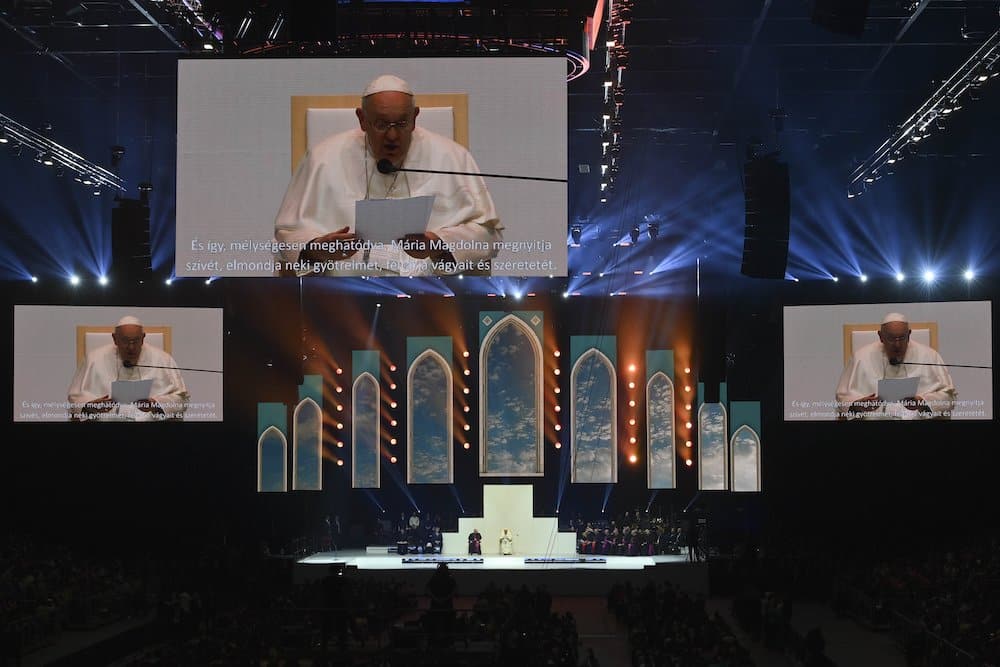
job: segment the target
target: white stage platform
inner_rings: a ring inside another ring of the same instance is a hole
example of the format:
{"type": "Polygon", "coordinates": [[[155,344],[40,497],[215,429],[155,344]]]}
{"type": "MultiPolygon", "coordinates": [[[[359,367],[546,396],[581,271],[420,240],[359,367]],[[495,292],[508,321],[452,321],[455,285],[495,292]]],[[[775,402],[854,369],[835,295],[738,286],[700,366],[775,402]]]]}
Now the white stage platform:
{"type": "MultiPolygon", "coordinates": [[[[525,558],[543,558],[552,557],[564,559],[564,555],[540,554],[516,554],[508,556],[487,555],[482,557],[482,563],[448,562],[448,568],[455,570],[488,570],[511,571],[556,570],[641,570],[662,564],[686,562],[686,555],[665,555],[649,557],[604,556],[606,563],[574,562],[565,561],[540,563],[525,563],[525,558]]],[[[373,553],[370,546],[367,550],[345,550],[338,552],[320,552],[297,561],[302,565],[328,566],[334,564],[340,564],[360,570],[391,570],[434,569],[442,556],[392,555],[386,553],[389,547],[379,547],[383,554],[373,553]],[[408,560],[426,561],[403,563],[404,557],[408,560]]],[[[581,558],[594,558],[584,554],[581,558]]]]}
{"type": "MultiPolygon", "coordinates": [[[[694,594],[708,592],[708,568],[706,563],[689,563],[683,555],[668,555],[649,557],[604,556],[606,563],[578,562],[571,559],[576,555],[554,554],[517,554],[510,556],[483,555],[481,563],[447,563],[458,586],[458,595],[475,595],[492,585],[535,588],[546,587],[552,595],[581,596],[605,596],[616,583],[630,582],[640,586],[647,582],[668,582],[694,594]],[[559,558],[559,562],[525,563],[526,557],[544,557],[559,558]]],[[[317,553],[294,561],[292,577],[296,583],[305,584],[329,576],[331,566],[340,565],[349,579],[375,579],[399,582],[414,591],[421,592],[443,556],[426,556],[389,554],[387,546],[380,549],[356,549],[317,553]],[[417,562],[404,563],[404,558],[417,562]]]]}

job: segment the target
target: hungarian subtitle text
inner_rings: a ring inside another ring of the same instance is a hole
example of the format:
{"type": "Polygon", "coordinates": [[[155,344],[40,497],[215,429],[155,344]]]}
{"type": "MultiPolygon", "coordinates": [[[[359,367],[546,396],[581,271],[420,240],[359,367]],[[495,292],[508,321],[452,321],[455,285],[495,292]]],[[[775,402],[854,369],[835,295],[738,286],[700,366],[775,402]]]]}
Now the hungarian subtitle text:
{"type": "MultiPolygon", "coordinates": [[[[863,401],[856,403],[846,403],[833,400],[791,400],[786,408],[788,419],[830,420],[835,419],[864,419],[870,417],[870,413],[877,411],[886,404],[881,401],[863,401]]],[[[930,409],[929,416],[948,419],[983,419],[988,418],[985,401],[977,399],[957,400],[949,409],[932,401],[926,404],[930,409]]],[[[920,404],[914,402],[913,407],[918,409],[920,404]]]]}
{"type": "Polygon", "coordinates": [[[438,239],[428,241],[400,239],[387,243],[360,240],[348,241],[327,241],[283,242],[275,240],[251,240],[227,241],[191,239],[190,250],[198,257],[185,263],[185,272],[197,274],[264,273],[277,274],[283,273],[328,275],[341,273],[355,275],[386,272],[404,274],[431,271],[436,274],[489,273],[506,274],[519,272],[544,273],[557,271],[556,263],[546,256],[554,249],[550,240],[486,241],[463,240],[448,242],[438,239]],[[314,261],[299,259],[290,262],[279,258],[283,254],[297,257],[304,252],[326,254],[327,258],[314,261]],[[503,255],[490,259],[464,260],[455,258],[470,255],[492,254],[503,255]],[[240,254],[244,259],[231,259],[233,254],[240,254]]]}
{"type": "MultiPolygon", "coordinates": [[[[82,420],[101,420],[105,418],[104,413],[119,408],[118,403],[111,401],[92,403],[75,403],[67,401],[29,401],[25,400],[20,402],[18,421],[62,421],[68,419],[70,414],[77,414],[82,420]]],[[[161,402],[156,404],[166,413],[183,414],[184,419],[199,420],[218,420],[216,402],[191,402],[181,403],[161,402]]]]}

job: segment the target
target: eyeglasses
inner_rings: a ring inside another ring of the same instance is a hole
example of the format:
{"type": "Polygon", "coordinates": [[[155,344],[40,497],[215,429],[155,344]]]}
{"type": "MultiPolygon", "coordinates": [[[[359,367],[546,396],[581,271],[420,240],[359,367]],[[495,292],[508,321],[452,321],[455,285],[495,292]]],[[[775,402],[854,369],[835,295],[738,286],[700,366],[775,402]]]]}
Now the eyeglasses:
{"type": "Polygon", "coordinates": [[[401,131],[409,129],[413,121],[409,119],[398,121],[387,121],[380,119],[375,119],[371,124],[376,131],[380,133],[385,133],[390,129],[395,128],[401,131]]]}
{"type": "Polygon", "coordinates": [[[883,334],[883,341],[886,343],[900,343],[906,341],[910,336],[909,331],[908,333],[896,336],[889,336],[883,334]]]}
{"type": "Polygon", "coordinates": [[[126,347],[135,345],[137,346],[143,343],[144,336],[145,335],[133,338],[118,337],[116,342],[121,345],[126,347]]]}

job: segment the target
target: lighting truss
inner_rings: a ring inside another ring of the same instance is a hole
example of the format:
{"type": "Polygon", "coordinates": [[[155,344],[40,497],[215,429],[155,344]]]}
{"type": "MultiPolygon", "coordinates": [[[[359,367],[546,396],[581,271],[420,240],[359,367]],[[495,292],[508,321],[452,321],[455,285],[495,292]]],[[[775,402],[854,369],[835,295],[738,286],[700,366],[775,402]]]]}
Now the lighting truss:
{"type": "Polygon", "coordinates": [[[629,52],[625,45],[626,30],[632,19],[633,0],[610,0],[606,22],[607,30],[605,72],[603,83],[603,104],[601,128],[602,157],[601,162],[600,202],[606,202],[610,193],[614,190],[621,165],[622,127],[622,111],[625,98],[624,73],[629,61],[629,52]]]}
{"type": "Polygon", "coordinates": [[[124,180],[110,171],[90,161],[69,149],[4,115],[0,113],[0,143],[14,147],[19,153],[26,149],[34,152],[39,156],[47,156],[45,164],[55,169],[60,168],[74,173],[77,180],[87,186],[96,189],[112,189],[124,191],[124,180]]]}
{"type": "Polygon", "coordinates": [[[939,129],[960,108],[963,95],[977,91],[1000,74],[1000,29],[992,34],[970,58],[944,83],[859,167],[853,172],[848,189],[848,196],[853,197],[863,192],[866,186],[877,180],[905,155],[903,148],[917,145],[929,135],[932,129],[939,129]]]}
{"type": "MultiPolygon", "coordinates": [[[[199,49],[221,51],[223,44],[221,31],[217,28],[206,18],[202,2],[198,0],[149,0],[150,5],[168,13],[174,17],[178,23],[184,25],[197,36],[201,43],[200,45],[191,44],[191,50],[199,49]]],[[[140,0],[129,0],[129,2],[141,12],[147,15],[147,11],[140,0]]]]}

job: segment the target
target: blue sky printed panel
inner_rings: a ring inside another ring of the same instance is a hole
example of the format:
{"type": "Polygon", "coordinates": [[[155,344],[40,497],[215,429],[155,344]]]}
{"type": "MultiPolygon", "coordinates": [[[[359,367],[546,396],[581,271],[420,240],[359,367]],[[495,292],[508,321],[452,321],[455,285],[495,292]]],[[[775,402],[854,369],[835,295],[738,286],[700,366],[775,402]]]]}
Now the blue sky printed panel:
{"type": "Polygon", "coordinates": [[[615,427],[616,415],[616,376],[613,365],[604,354],[594,348],[586,352],[575,362],[571,378],[572,404],[571,429],[573,462],[571,481],[575,483],[613,483],[617,481],[617,432],[615,427]]]}
{"type": "Polygon", "coordinates": [[[428,349],[416,358],[408,372],[409,422],[407,482],[415,484],[447,484],[453,482],[452,442],[453,438],[452,403],[452,372],[448,363],[438,352],[428,349]]]}
{"type": "Polygon", "coordinates": [[[698,415],[699,450],[699,490],[726,490],[728,486],[727,465],[727,444],[728,444],[725,407],[719,403],[705,403],[699,408],[698,415]]]}
{"type": "Polygon", "coordinates": [[[534,317],[539,320],[535,327],[530,328],[518,317],[512,315],[502,318],[484,338],[484,346],[481,352],[481,433],[480,474],[496,476],[542,475],[542,467],[541,344],[533,328],[540,326],[540,313],[534,317]]]}
{"type": "Polygon", "coordinates": [[[380,488],[380,400],[378,383],[372,375],[366,372],[360,375],[355,381],[353,389],[353,426],[352,439],[353,465],[352,484],[353,488],[380,488]]]}
{"type": "Polygon", "coordinates": [[[648,381],[646,394],[647,404],[648,488],[653,489],[671,489],[676,487],[675,468],[674,384],[664,373],[657,372],[648,381]]]}
{"type": "Polygon", "coordinates": [[[738,492],[761,492],[760,473],[760,458],[761,444],[759,436],[753,429],[745,425],[736,430],[732,438],[731,451],[732,451],[733,491],[738,492]]]}
{"type": "Polygon", "coordinates": [[[294,427],[293,438],[293,490],[322,490],[322,413],[318,404],[312,398],[305,398],[297,406],[293,420],[294,427]]]}

